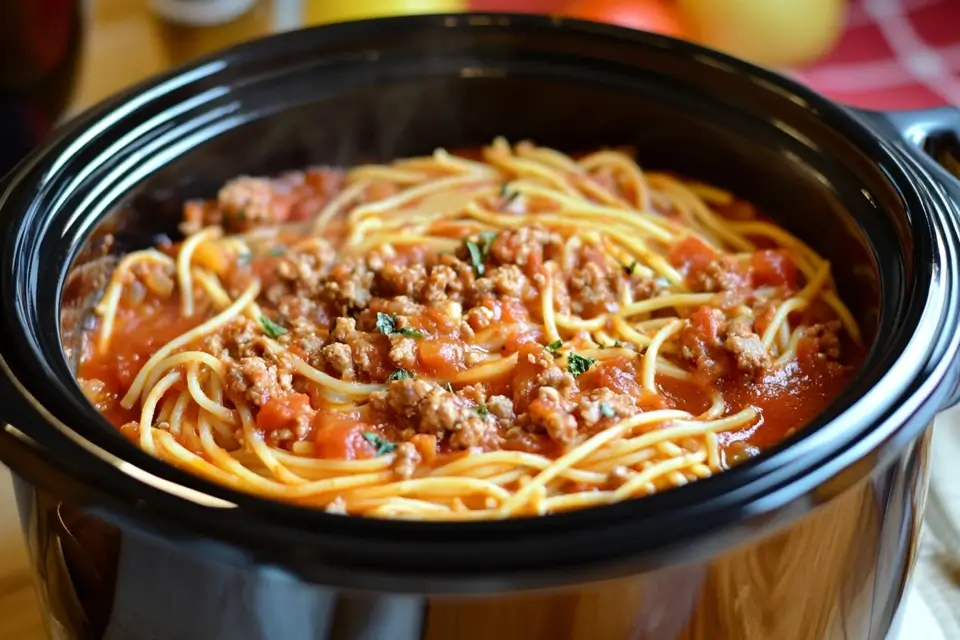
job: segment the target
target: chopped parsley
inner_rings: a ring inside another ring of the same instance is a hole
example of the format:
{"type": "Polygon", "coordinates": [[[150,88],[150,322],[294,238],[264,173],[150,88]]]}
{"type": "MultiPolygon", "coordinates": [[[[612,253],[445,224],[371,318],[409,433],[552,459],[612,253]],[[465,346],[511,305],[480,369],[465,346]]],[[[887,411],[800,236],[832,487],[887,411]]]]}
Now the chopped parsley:
{"type": "Polygon", "coordinates": [[[397,446],[396,444],[387,440],[381,436],[373,432],[365,431],[362,435],[365,440],[375,447],[377,456],[381,456],[393,452],[397,446]]]}
{"type": "Polygon", "coordinates": [[[594,358],[585,357],[570,351],[567,356],[567,371],[576,377],[587,371],[596,361],[594,358]]]}
{"type": "Polygon", "coordinates": [[[466,245],[475,274],[479,277],[484,275],[485,270],[484,257],[480,248],[476,243],[470,240],[466,240],[466,245]]]}
{"type": "Polygon", "coordinates": [[[497,232],[487,230],[479,233],[479,238],[482,243],[481,248],[482,254],[484,258],[489,254],[491,247],[497,236],[497,232]]]}
{"type": "Polygon", "coordinates": [[[250,251],[246,251],[237,255],[237,260],[239,264],[248,264],[253,260],[253,255],[250,251]]]}
{"type": "Polygon", "coordinates": [[[599,409],[602,416],[609,418],[615,418],[616,414],[612,407],[606,402],[601,402],[599,409]]]}
{"type": "Polygon", "coordinates": [[[416,338],[421,338],[426,337],[424,333],[418,330],[407,327],[408,328],[397,329],[396,315],[392,316],[378,311],[376,318],[376,327],[382,334],[387,335],[396,334],[416,338]]]}
{"type": "Polygon", "coordinates": [[[518,198],[521,194],[517,191],[513,191],[506,195],[505,205],[509,205],[518,198]]]}
{"type": "Polygon", "coordinates": [[[624,266],[625,273],[628,275],[633,275],[638,265],[637,261],[633,260],[629,265],[624,266]]]}
{"type": "Polygon", "coordinates": [[[399,368],[391,372],[387,377],[387,381],[398,381],[411,379],[414,377],[412,373],[403,368],[399,368]]]}
{"type": "Polygon", "coordinates": [[[483,231],[478,234],[479,243],[468,239],[465,243],[475,274],[479,277],[484,275],[485,269],[484,263],[496,238],[497,234],[492,231],[483,231]]]}
{"type": "Polygon", "coordinates": [[[485,417],[489,415],[489,411],[486,405],[479,405],[476,409],[477,414],[481,417],[485,417]]]}
{"type": "Polygon", "coordinates": [[[287,333],[287,329],[273,321],[269,318],[261,314],[258,319],[262,329],[270,338],[276,338],[287,333]]]}
{"type": "Polygon", "coordinates": [[[271,249],[268,253],[269,256],[277,257],[286,254],[286,248],[282,246],[278,246],[271,249]]]}
{"type": "Polygon", "coordinates": [[[376,313],[376,327],[383,335],[388,335],[396,331],[396,326],[395,317],[381,312],[376,313]]]}
{"type": "Polygon", "coordinates": [[[557,340],[547,345],[546,344],[546,348],[550,353],[557,354],[563,343],[562,340],[557,340]]]}

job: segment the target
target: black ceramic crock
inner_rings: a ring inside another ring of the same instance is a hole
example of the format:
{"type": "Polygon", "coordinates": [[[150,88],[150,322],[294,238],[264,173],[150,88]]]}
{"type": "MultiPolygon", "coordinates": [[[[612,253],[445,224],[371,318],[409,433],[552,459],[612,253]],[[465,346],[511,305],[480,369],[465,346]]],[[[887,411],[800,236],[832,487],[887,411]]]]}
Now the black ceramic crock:
{"type": "Polygon", "coordinates": [[[925,147],[954,148],[960,115],[952,110],[890,115],[849,110],[773,73],[684,42],[608,26],[531,16],[455,15],[374,20],[283,34],[221,53],[135,88],[77,118],[4,180],[0,194],[0,423],[0,457],[15,473],[19,507],[50,634],[58,638],[430,640],[670,640],[879,639],[890,637],[913,565],[926,487],[929,425],[957,397],[960,294],[958,184],[925,153],[925,147]],[[158,234],[174,232],[182,199],[208,195],[237,173],[271,173],[315,163],[339,165],[484,144],[498,134],[576,151],[604,145],[634,145],[644,168],[672,170],[720,185],[753,202],[832,261],[841,296],[849,302],[871,346],[861,371],[839,399],[802,432],[757,459],[713,478],[651,497],[569,514],[499,522],[435,524],[347,518],[282,505],[213,485],[164,465],[129,445],[85,400],[73,379],[71,340],[87,302],[76,297],[104,256],[148,245],[158,234]]]}

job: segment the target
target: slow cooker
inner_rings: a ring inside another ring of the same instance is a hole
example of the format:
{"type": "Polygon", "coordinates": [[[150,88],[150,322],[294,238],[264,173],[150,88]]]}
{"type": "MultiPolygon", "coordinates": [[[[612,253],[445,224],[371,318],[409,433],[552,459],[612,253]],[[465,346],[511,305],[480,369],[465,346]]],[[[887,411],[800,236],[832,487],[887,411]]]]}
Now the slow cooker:
{"type": "Polygon", "coordinates": [[[0,459],[14,471],[18,505],[51,638],[283,640],[305,638],[348,640],[799,640],[892,638],[915,558],[927,481],[930,428],[934,415],[957,400],[960,375],[960,186],[930,154],[957,146],[960,111],[883,114],[846,109],[775,73],[684,42],[609,26],[537,16],[466,14],[395,18],[334,25],[278,35],[222,52],[139,85],[72,120],[0,184],[0,459]],[[573,513],[494,522],[430,523],[343,517],[272,502],[203,481],[155,460],[131,445],[86,401],[72,375],[76,350],[69,340],[103,283],[96,265],[174,231],[183,199],[209,195],[232,175],[272,173],[313,164],[343,165],[484,144],[498,134],[574,151],[606,145],[634,145],[642,166],[696,176],[748,199],[831,261],[839,290],[868,336],[869,354],[855,379],[827,411],[782,444],[723,474],[650,497],[573,513]]]}

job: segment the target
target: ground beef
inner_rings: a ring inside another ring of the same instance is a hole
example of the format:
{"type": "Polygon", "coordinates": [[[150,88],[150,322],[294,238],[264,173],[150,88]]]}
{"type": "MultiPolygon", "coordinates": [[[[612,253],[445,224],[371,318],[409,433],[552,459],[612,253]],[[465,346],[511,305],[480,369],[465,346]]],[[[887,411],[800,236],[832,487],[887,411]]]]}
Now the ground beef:
{"type": "Polygon", "coordinates": [[[572,413],[574,405],[563,398],[556,388],[544,386],[539,388],[537,398],[530,403],[527,413],[527,418],[531,424],[545,431],[548,436],[556,443],[567,446],[575,441],[577,434],[577,421],[572,413]]]}
{"type": "Polygon", "coordinates": [[[540,388],[547,387],[554,389],[558,392],[561,399],[566,400],[573,398],[578,392],[576,381],[572,374],[561,368],[553,354],[544,349],[539,349],[528,351],[522,351],[518,356],[523,359],[518,364],[518,369],[527,371],[531,374],[516,378],[512,389],[514,410],[519,413],[523,413],[530,402],[537,397],[540,388]]]}
{"type": "Polygon", "coordinates": [[[227,393],[235,397],[243,398],[258,407],[268,402],[271,398],[281,396],[294,391],[292,384],[293,376],[291,368],[278,362],[273,362],[261,357],[245,357],[228,365],[226,376],[227,393]]]}
{"type": "Polygon", "coordinates": [[[422,460],[421,456],[415,445],[407,441],[398,445],[395,452],[395,458],[393,466],[394,473],[398,478],[406,480],[412,477],[418,465],[422,460]]]}
{"type": "Polygon", "coordinates": [[[695,365],[698,377],[709,384],[724,375],[727,367],[728,353],[722,349],[727,323],[725,314],[720,310],[702,306],[687,319],[678,336],[682,358],[695,365]]]}
{"type": "Polygon", "coordinates": [[[330,305],[336,314],[340,316],[347,316],[368,306],[372,298],[371,289],[374,279],[374,273],[368,269],[364,263],[354,263],[344,262],[332,268],[328,276],[322,281],[317,295],[320,300],[330,305]]]}
{"type": "Polygon", "coordinates": [[[609,419],[615,422],[636,414],[638,410],[634,398],[629,395],[615,392],[609,389],[602,388],[583,395],[578,399],[577,408],[577,415],[582,426],[587,427],[593,427],[604,420],[609,419]]]}
{"type": "Polygon", "coordinates": [[[288,289],[299,296],[311,298],[317,295],[332,266],[336,261],[337,255],[335,250],[330,243],[318,238],[300,250],[285,253],[278,261],[275,269],[278,281],[287,285],[288,289]]]}
{"type": "Polygon", "coordinates": [[[272,398],[294,391],[292,365],[286,350],[264,335],[257,324],[246,318],[239,318],[226,326],[221,332],[210,336],[203,341],[202,348],[226,364],[226,385],[228,394],[238,398],[243,398],[257,406],[261,406],[272,398]]]}
{"type": "Polygon", "coordinates": [[[669,282],[665,279],[661,277],[642,277],[635,274],[629,279],[628,284],[632,291],[632,299],[635,301],[643,301],[655,297],[659,295],[668,288],[669,282]]]}
{"type": "MultiPolygon", "coordinates": [[[[406,296],[398,296],[394,298],[375,298],[370,302],[369,311],[360,315],[361,319],[372,319],[375,326],[376,320],[376,313],[384,313],[399,318],[407,316],[416,316],[421,314],[425,311],[425,307],[414,300],[406,296]]],[[[364,327],[367,324],[362,323],[364,327]]]]}
{"type": "Polygon", "coordinates": [[[346,381],[352,381],[356,379],[356,372],[354,367],[353,354],[351,347],[347,344],[341,343],[333,343],[326,346],[321,349],[321,355],[326,369],[331,371],[339,378],[346,381]]]}
{"type": "Polygon", "coordinates": [[[574,269],[568,281],[568,289],[571,299],[571,311],[578,315],[591,316],[604,312],[614,312],[617,308],[615,291],[618,287],[619,273],[612,273],[608,270],[593,262],[588,262],[580,268],[574,269]]]}
{"type": "Polygon", "coordinates": [[[384,297],[402,296],[413,297],[418,297],[419,292],[423,289],[427,274],[425,267],[421,264],[415,262],[413,265],[387,264],[375,275],[375,292],[377,296],[384,297]]]}
{"type": "Polygon", "coordinates": [[[490,413],[496,417],[502,427],[508,427],[512,425],[516,419],[512,400],[506,396],[500,395],[494,395],[487,399],[486,405],[490,413]]]}
{"type": "Polygon", "coordinates": [[[830,359],[837,360],[840,356],[840,343],[839,334],[842,328],[842,324],[838,321],[831,321],[826,323],[812,325],[805,330],[804,338],[811,339],[816,341],[816,352],[830,359]]]}
{"type": "Polygon", "coordinates": [[[464,318],[467,325],[474,331],[478,332],[488,328],[495,323],[496,317],[493,309],[486,306],[474,306],[466,312],[464,318]]]}
{"type": "Polygon", "coordinates": [[[770,357],[758,334],[754,332],[754,319],[747,317],[739,317],[729,321],[723,311],[707,307],[703,307],[694,312],[686,322],[679,335],[682,357],[696,366],[698,376],[705,382],[712,382],[721,377],[738,371],[755,379],[760,379],[767,373],[772,365],[770,357]]]}
{"type": "Polygon", "coordinates": [[[762,378],[771,365],[770,357],[760,338],[753,330],[753,318],[740,317],[733,320],[727,326],[727,336],[723,346],[735,356],[737,368],[757,379],[762,378]]]}
{"type": "Polygon", "coordinates": [[[417,379],[390,381],[385,390],[371,394],[370,403],[377,410],[392,413],[404,424],[418,433],[432,434],[445,441],[452,450],[463,450],[475,447],[488,448],[498,448],[501,441],[494,418],[487,412],[481,412],[477,406],[466,399],[435,384],[417,379]]]}
{"type": "Polygon", "coordinates": [[[693,291],[700,292],[715,292],[736,290],[746,285],[744,268],[740,260],[734,256],[724,255],[710,262],[702,269],[691,271],[687,278],[688,284],[693,291]]]}
{"type": "Polygon", "coordinates": [[[409,337],[395,336],[390,336],[391,348],[389,354],[390,360],[398,367],[406,369],[415,369],[417,364],[418,350],[416,339],[409,337]]]}
{"type": "Polygon", "coordinates": [[[432,266],[420,292],[418,298],[422,303],[435,304],[451,299],[458,301],[462,300],[462,293],[464,289],[464,281],[453,267],[441,264],[432,266]]]}
{"type": "Polygon", "coordinates": [[[490,256],[495,264],[514,264],[524,268],[528,265],[538,266],[543,263],[545,252],[552,249],[555,253],[562,246],[563,240],[560,235],[538,226],[530,226],[517,229],[506,230],[499,233],[491,245],[490,256]]]}
{"type": "Polygon", "coordinates": [[[225,226],[232,231],[240,231],[259,226],[265,226],[281,222],[280,208],[274,206],[275,190],[270,179],[242,176],[227,183],[220,190],[217,198],[220,209],[224,217],[225,226]]]}
{"type": "Polygon", "coordinates": [[[277,312],[282,324],[287,325],[295,323],[299,321],[305,321],[311,323],[319,323],[322,310],[318,305],[308,298],[302,297],[295,295],[278,292],[280,294],[275,297],[277,308],[277,312]]]}
{"type": "Polygon", "coordinates": [[[357,321],[348,317],[336,318],[326,345],[322,350],[323,363],[328,372],[345,380],[359,380],[365,382],[380,382],[391,368],[383,356],[387,350],[388,338],[376,331],[358,331],[357,321]],[[351,361],[349,366],[346,361],[348,350],[351,361]]]}
{"type": "Polygon", "coordinates": [[[272,179],[257,177],[241,176],[230,181],[223,186],[217,196],[216,208],[201,212],[205,224],[217,224],[221,222],[230,231],[245,231],[257,227],[272,226],[283,222],[307,220],[315,216],[322,208],[343,186],[343,171],[324,168],[315,168],[302,172],[292,172],[272,179]]]}
{"type": "Polygon", "coordinates": [[[486,276],[477,280],[474,288],[475,294],[494,294],[500,296],[508,296],[520,298],[529,297],[525,293],[529,285],[528,280],[518,265],[504,265],[487,271],[486,276]]]}

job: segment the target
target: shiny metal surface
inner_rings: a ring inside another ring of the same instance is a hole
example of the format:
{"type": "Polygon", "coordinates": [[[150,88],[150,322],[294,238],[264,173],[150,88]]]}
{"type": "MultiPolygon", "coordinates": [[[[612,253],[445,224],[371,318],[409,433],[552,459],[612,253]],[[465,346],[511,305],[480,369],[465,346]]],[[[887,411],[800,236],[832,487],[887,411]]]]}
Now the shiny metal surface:
{"type": "Polygon", "coordinates": [[[177,547],[104,522],[18,479],[16,483],[18,502],[52,638],[121,640],[147,638],[161,640],[278,640],[313,638],[320,640],[749,640],[884,640],[896,627],[897,611],[909,581],[916,554],[927,485],[930,431],[926,431],[895,463],[839,495],[831,495],[832,483],[824,484],[817,496],[824,504],[774,534],[718,555],[706,562],[687,564],[617,580],[557,591],[509,593],[474,598],[376,594],[340,591],[303,583],[269,566],[249,571],[205,562],[203,549],[177,547]]]}

